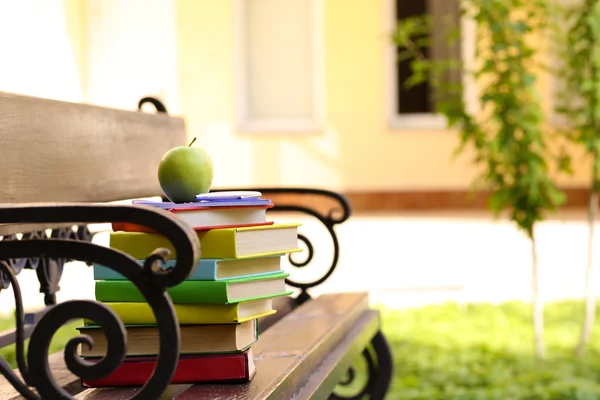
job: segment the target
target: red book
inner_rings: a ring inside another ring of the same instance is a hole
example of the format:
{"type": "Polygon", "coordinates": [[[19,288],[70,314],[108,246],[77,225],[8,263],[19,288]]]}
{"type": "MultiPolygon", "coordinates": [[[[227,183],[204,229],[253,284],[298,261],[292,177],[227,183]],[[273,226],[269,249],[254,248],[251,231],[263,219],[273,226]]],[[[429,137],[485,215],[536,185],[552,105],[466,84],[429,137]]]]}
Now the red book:
{"type": "MultiPolygon", "coordinates": [[[[235,382],[241,383],[249,382],[256,373],[251,348],[241,353],[210,355],[181,355],[170,384],[216,383],[235,382]]],[[[91,388],[98,387],[141,386],[149,380],[156,366],[156,357],[142,356],[144,357],[127,357],[123,363],[114,371],[106,377],[94,381],[82,380],[82,386],[91,388]]],[[[94,359],[85,359],[90,362],[94,359]]]]}
{"type": "MultiPolygon", "coordinates": [[[[234,206],[210,207],[192,206],[184,208],[166,209],[191,226],[197,231],[226,228],[237,227],[272,225],[273,221],[266,221],[266,211],[274,206],[272,203],[267,205],[253,206],[234,206]]],[[[113,231],[143,232],[150,233],[155,232],[147,227],[129,223],[113,223],[112,226],[113,231]]]]}

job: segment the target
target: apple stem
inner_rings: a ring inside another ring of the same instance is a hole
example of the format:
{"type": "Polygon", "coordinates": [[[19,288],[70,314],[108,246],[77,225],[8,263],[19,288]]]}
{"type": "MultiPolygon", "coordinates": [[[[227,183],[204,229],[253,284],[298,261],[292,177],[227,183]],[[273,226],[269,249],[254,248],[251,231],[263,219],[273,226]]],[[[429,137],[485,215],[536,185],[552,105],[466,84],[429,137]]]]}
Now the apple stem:
{"type": "Polygon", "coordinates": [[[188,147],[191,147],[194,142],[196,141],[196,137],[194,137],[190,144],[189,143],[188,147]]]}

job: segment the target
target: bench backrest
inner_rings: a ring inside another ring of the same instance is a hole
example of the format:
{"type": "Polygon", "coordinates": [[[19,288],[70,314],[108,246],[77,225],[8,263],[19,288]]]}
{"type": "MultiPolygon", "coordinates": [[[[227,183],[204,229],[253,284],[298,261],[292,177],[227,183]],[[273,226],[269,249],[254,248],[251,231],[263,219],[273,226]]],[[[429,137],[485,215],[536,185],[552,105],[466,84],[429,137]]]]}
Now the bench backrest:
{"type": "Polygon", "coordinates": [[[157,165],[164,152],[173,147],[187,144],[184,119],[161,112],[154,114],[105,108],[96,106],[44,99],[0,92],[0,203],[43,202],[103,202],[161,195],[157,174],[157,165]]]}

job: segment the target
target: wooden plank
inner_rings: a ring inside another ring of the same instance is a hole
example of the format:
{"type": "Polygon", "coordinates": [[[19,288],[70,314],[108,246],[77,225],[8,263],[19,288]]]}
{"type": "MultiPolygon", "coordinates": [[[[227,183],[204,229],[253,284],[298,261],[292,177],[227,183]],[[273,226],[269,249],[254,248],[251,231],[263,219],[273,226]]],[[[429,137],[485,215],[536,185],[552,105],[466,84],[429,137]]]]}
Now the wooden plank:
{"type": "MultiPolygon", "coordinates": [[[[131,398],[141,388],[135,387],[130,387],[126,388],[107,388],[89,389],[76,395],[74,399],[88,399],[92,398],[96,400],[123,400],[131,398]]],[[[176,385],[170,385],[167,389],[157,400],[168,400],[177,398],[177,396],[188,389],[193,385],[187,384],[180,384],[176,385]]]]}
{"type": "Polygon", "coordinates": [[[260,333],[264,332],[281,319],[294,310],[296,306],[295,299],[289,296],[282,297],[275,298],[273,302],[273,308],[277,310],[277,313],[271,315],[260,319],[259,324],[260,333]]]}
{"type": "Polygon", "coordinates": [[[256,376],[249,384],[239,385],[195,385],[176,398],[179,400],[206,399],[291,399],[296,391],[306,382],[316,366],[337,346],[368,308],[368,295],[359,293],[325,295],[307,302],[275,324],[261,336],[255,348],[256,376]]]}
{"type": "Polygon", "coordinates": [[[0,193],[0,203],[41,202],[102,202],[157,195],[161,193],[157,175],[158,162],[165,151],[175,146],[187,144],[184,119],[166,115],[111,109],[102,107],[51,100],[0,92],[0,179],[2,186],[0,193]]]}
{"type": "Polygon", "coordinates": [[[87,389],[75,396],[75,399],[93,399],[97,400],[120,399],[128,399],[132,397],[140,388],[126,387],[128,388],[109,388],[87,389]]]}
{"type": "MultiPolygon", "coordinates": [[[[290,399],[297,390],[308,378],[312,371],[343,338],[368,309],[368,295],[363,293],[323,295],[300,306],[273,325],[261,335],[258,342],[253,348],[257,372],[253,380],[249,384],[194,385],[173,398],[180,400],[207,399],[290,399]]],[[[131,387],[121,389],[91,389],[78,394],[77,399],[96,400],[125,398],[133,393],[131,387]]],[[[186,385],[172,385],[177,386],[176,390],[183,389],[186,385]]]]}
{"type": "Polygon", "coordinates": [[[293,397],[294,400],[309,399],[327,399],[333,390],[340,382],[348,370],[356,361],[380,328],[381,324],[380,315],[379,311],[371,310],[367,310],[363,315],[356,323],[352,329],[328,356],[315,369],[310,375],[308,379],[293,397]]]}
{"type": "MultiPolygon", "coordinates": [[[[49,356],[49,366],[57,383],[73,396],[85,389],[80,384],[79,378],[74,375],[68,370],[64,360],[64,353],[60,351],[49,356]]],[[[11,400],[22,399],[22,397],[8,382],[1,374],[0,376],[0,399],[7,400],[11,400]]],[[[20,379],[22,379],[18,370],[14,371],[20,379]]]]}

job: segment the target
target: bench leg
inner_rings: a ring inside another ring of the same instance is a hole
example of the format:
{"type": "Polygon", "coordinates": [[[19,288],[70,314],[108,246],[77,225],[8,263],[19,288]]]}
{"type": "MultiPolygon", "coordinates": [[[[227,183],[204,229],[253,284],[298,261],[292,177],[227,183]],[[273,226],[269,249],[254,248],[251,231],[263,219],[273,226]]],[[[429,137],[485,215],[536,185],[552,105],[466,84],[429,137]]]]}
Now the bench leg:
{"type": "MultiPolygon", "coordinates": [[[[350,394],[333,392],[328,399],[335,400],[360,400],[366,398],[370,400],[383,400],[389,389],[393,374],[393,361],[389,345],[383,333],[380,330],[373,338],[369,347],[363,351],[362,356],[366,363],[368,376],[361,390],[357,393],[350,394]]],[[[351,386],[356,378],[356,372],[354,367],[350,367],[344,380],[339,383],[339,387],[346,387],[351,386]]]]}
{"type": "MultiPolygon", "coordinates": [[[[60,290],[59,283],[61,279],[64,267],[67,262],[74,261],[66,258],[40,258],[35,260],[35,267],[37,275],[40,285],[40,292],[44,294],[44,301],[47,306],[56,304],[56,293],[60,290]]],[[[52,230],[50,237],[56,239],[71,240],[92,243],[93,235],[89,230],[87,225],[79,225],[76,232],[71,227],[56,229],[52,230]]],[[[45,232],[41,232],[36,235],[29,234],[28,239],[45,238],[45,232]]],[[[91,266],[92,264],[88,262],[87,265],[91,266]]]]}
{"type": "Polygon", "coordinates": [[[36,271],[37,276],[40,284],[40,292],[44,294],[44,301],[45,305],[56,305],[56,293],[60,290],[59,283],[62,275],[64,264],[64,259],[58,259],[42,258],[36,271]]]}
{"type": "Polygon", "coordinates": [[[380,330],[373,339],[371,343],[377,356],[377,362],[378,362],[376,378],[371,393],[370,400],[383,399],[389,390],[393,375],[393,360],[391,350],[387,340],[380,330]]]}

